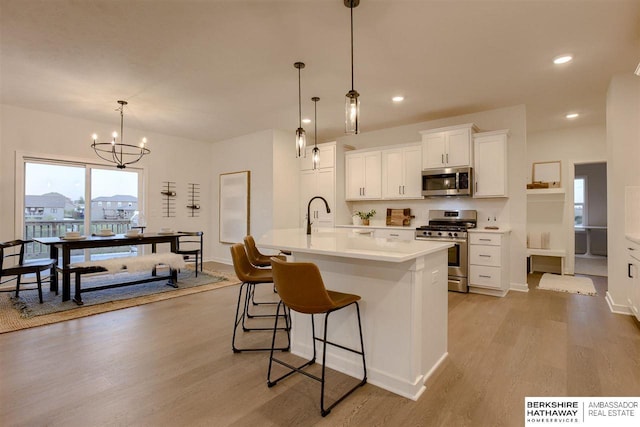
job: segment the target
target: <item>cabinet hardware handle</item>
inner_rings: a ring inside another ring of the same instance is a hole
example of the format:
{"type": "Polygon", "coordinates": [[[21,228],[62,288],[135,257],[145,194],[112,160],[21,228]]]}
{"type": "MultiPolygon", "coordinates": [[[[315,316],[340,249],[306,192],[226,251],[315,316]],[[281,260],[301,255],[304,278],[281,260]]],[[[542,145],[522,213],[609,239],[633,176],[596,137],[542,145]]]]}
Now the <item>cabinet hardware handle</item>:
{"type": "Polygon", "coordinates": [[[479,277],[486,278],[491,278],[491,276],[487,275],[479,275],[479,277]]]}
{"type": "Polygon", "coordinates": [[[405,187],[403,184],[402,189],[402,193],[404,196],[405,192],[405,187]]]}
{"type": "Polygon", "coordinates": [[[390,233],[390,236],[399,237],[399,234],[396,234],[390,233]]]}
{"type": "Polygon", "coordinates": [[[401,187],[403,186],[399,186],[398,190],[399,194],[402,194],[401,187]]]}
{"type": "Polygon", "coordinates": [[[448,164],[448,152],[446,155],[446,161],[448,164]]]}
{"type": "Polygon", "coordinates": [[[629,247],[627,249],[632,251],[636,249],[635,248],[629,247]]]}
{"type": "Polygon", "coordinates": [[[491,239],[485,238],[479,238],[480,241],[491,241],[491,239]]]}
{"type": "Polygon", "coordinates": [[[628,264],[628,276],[629,278],[633,278],[632,274],[631,273],[631,268],[633,264],[629,263],[628,264]]]}
{"type": "Polygon", "coordinates": [[[441,163],[444,164],[444,154],[441,154],[441,163]]]}
{"type": "Polygon", "coordinates": [[[491,256],[492,255],[480,254],[478,255],[481,257],[485,257],[490,258],[491,256]]]}

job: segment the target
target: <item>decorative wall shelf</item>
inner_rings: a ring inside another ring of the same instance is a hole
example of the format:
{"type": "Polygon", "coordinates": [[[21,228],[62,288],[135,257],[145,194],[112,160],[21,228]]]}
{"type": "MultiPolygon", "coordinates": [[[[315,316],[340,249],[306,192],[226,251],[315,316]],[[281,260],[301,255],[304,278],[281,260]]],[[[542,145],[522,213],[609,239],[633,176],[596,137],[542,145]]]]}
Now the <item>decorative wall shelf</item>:
{"type": "Polygon", "coordinates": [[[188,185],[188,196],[189,204],[186,206],[189,210],[189,216],[194,217],[198,217],[199,215],[200,205],[199,201],[200,195],[200,184],[190,183],[188,185]]]}
{"type": "Polygon", "coordinates": [[[167,182],[163,182],[161,193],[163,197],[162,200],[163,204],[162,208],[163,216],[167,218],[175,217],[175,201],[176,195],[175,186],[175,182],[165,181],[167,182]]]}

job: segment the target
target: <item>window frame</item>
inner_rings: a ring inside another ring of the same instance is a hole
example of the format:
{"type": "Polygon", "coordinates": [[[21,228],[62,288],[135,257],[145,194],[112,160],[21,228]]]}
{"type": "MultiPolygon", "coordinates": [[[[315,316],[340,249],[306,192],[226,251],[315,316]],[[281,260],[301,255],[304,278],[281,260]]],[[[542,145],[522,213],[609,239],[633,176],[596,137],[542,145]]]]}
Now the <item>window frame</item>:
{"type": "Polygon", "coordinates": [[[588,223],[588,177],[585,175],[579,175],[574,177],[574,192],[573,197],[574,227],[585,227],[588,223]],[[583,182],[583,202],[581,203],[576,202],[575,185],[575,181],[582,180],[583,182]],[[582,224],[579,225],[575,223],[575,205],[582,205],[582,210],[583,214],[582,217],[582,224]]]}

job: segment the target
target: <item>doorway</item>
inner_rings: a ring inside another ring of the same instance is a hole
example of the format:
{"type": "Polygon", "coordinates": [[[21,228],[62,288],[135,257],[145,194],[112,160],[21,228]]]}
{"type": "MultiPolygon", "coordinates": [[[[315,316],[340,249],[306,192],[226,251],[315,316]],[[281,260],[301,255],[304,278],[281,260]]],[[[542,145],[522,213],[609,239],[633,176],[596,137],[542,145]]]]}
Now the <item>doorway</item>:
{"type": "Polygon", "coordinates": [[[584,163],[574,164],[574,199],[573,210],[575,242],[575,274],[582,274],[606,277],[608,264],[607,251],[607,166],[606,162],[584,163]]]}

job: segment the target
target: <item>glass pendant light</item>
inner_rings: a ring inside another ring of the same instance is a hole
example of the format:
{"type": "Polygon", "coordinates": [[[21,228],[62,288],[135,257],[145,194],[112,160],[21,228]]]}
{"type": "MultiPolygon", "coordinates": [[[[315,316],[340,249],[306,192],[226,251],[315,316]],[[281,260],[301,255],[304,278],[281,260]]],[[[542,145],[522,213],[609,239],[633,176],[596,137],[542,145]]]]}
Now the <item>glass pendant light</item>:
{"type": "Polygon", "coordinates": [[[302,128],[301,109],[301,74],[300,70],[304,68],[305,64],[301,62],[295,62],[294,67],[298,70],[299,84],[299,126],[296,132],[296,158],[306,157],[306,131],[302,128]]]}
{"type": "Polygon", "coordinates": [[[344,5],[350,9],[351,19],[351,90],[346,94],[345,105],[345,133],[350,134],[358,134],[360,131],[359,120],[360,122],[360,106],[359,93],[354,88],[353,41],[353,8],[359,5],[360,0],[344,0],[344,5]]]}
{"type": "Polygon", "coordinates": [[[317,146],[317,102],[321,99],[318,97],[313,97],[311,98],[314,103],[314,147],[312,151],[312,160],[313,170],[318,169],[320,160],[320,151],[317,146]]]}

